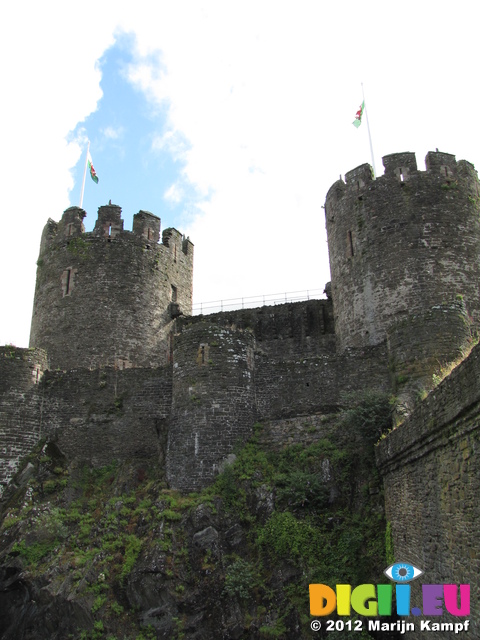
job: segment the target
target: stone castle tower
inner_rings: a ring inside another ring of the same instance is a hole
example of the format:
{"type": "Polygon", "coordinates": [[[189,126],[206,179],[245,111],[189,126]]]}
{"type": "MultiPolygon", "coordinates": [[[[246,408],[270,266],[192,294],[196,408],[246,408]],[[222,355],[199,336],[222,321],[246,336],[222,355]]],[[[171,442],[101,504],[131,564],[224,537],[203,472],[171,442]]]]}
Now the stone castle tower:
{"type": "Polygon", "coordinates": [[[141,211],[134,216],[132,233],[124,230],[120,207],[110,204],[99,208],[94,231],[86,234],[83,223],[86,212],[78,207],[67,208],[58,224],[50,219],[44,229],[41,242],[31,329],[30,347],[40,346],[47,351],[50,368],[71,369],[83,367],[92,369],[102,366],[116,366],[120,368],[158,366],[167,362],[171,353],[171,331],[173,319],[182,314],[190,315],[192,306],[193,244],[173,228],[163,231],[163,242],[159,245],[160,219],[149,212],[141,211]]]}
{"type": "Polygon", "coordinates": [[[408,383],[401,393],[408,404],[406,389],[424,384],[438,366],[457,358],[471,334],[480,325],[480,218],[479,213],[480,185],[475,167],[465,160],[456,161],[455,156],[437,151],[426,155],[426,171],[418,171],[414,153],[391,154],[383,158],[385,174],[373,181],[371,166],[364,164],[346,174],[345,181],[339,179],[328,191],[325,207],[334,307],[335,331],[339,350],[378,344],[387,340],[391,366],[398,380],[408,383]]]}

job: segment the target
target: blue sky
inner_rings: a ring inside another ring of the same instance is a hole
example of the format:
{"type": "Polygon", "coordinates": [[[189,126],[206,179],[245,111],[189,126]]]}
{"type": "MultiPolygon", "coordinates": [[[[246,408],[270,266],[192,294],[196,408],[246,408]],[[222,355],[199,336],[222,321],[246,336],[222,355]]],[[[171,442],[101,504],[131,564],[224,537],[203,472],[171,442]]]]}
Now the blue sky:
{"type": "MultiPolygon", "coordinates": [[[[178,225],[186,219],[198,196],[194,187],[181,177],[185,162],[168,147],[157,142],[168,132],[167,105],[152,104],[141,90],[134,86],[128,79],[129,68],[134,63],[132,53],[135,45],[133,36],[124,34],[119,36],[114,45],[105,52],[98,64],[101,74],[100,88],[103,94],[97,109],[75,128],[69,139],[80,141],[82,148],[82,154],[72,171],[74,186],[70,193],[70,203],[79,205],[88,139],[90,143],[90,154],[99,179],[98,185],[94,183],[87,173],[82,207],[88,212],[84,221],[87,231],[91,231],[95,223],[97,207],[109,201],[121,205],[126,229],[132,229],[132,215],[141,209],[151,211],[162,218],[162,228],[178,225]],[[182,184],[182,198],[177,199],[168,194],[173,184],[182,184]]],[[[153,63],[161,67],[161,59],[159,55],[153,57],[153,63]]],[[[183,146],[188,147],[188,141],[182,140],[183,146]]]]}
{"type": "Polygon", "coordinates": [[[86,182],[84,201],[87,230],[94,226],[97,208],[111,200],[122,207],[126,229],[131,229],[131,215],[144,208],[161,217],[163,229],[171,225],[190,237],[195,246],[194,302],[301,290],[322,290],[329,276],[323,205],[328,188],[342,174],[371,159],[366,128],[351,125],[362,98],[360,85],[364,83],[377,171],[382,174],[382,155],[413,150],[422,169],[427,151],[439,148],[480,166],[478,138],[477,27],[480,10],[478,0],[458,0],[453,7],[447,0],[405,0],[400,4],[383,1],[326,3],[315,0],[226,2],[222,0],[63,2],[26,0],[21,3],[5,3],[0,10],[0,52],[3,98],[0,103],[1,169],[0,299],[5,310],[0,320],[0,342],[27,346],[40,236],[48,217],[59,220],[64,209],[79,202],[87,139],[100,183],[86,182]]]}

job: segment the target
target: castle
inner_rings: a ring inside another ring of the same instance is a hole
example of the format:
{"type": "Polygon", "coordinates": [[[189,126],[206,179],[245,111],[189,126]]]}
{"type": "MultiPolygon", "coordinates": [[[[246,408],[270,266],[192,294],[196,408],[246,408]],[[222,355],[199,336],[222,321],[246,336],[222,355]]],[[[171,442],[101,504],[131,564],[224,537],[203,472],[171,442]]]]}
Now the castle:
{"type": "Polygon", "coordinates": [[[254,422],[328,413],[337,409],[344,393],[369,388],[397,393],[401,421],[410,413],[423,388],[428,391],[432,376],[439,366],[457,358],[480,322],[480,261],[479,180],[472,164],[439,151],[427,153],[425,171],[418,171],[414,153],[395,154],[384,157],[385,174],[374,181],[368,163],[351,171],[328,190],[325,209],[332,282],[326,285],[326,299],[192,317],[193,244],[175,229],[165,229],[160,240],[160,218],[143,210],[134,216],[132,232],[124,230],[120,207],[110,204],[100,207],[94,230],[86,234],[83,223],[85,211],[75,206],[65,211],[60,222],[47,221],[41,240],[29,349],[2,348],[0,360],[1,483],[8,483],[23,456],[42,438],[53,438],[66,457],[99,466],[115,458],[161,461],[170,487],[188,491],[203,488],[212,481],[237,446],[250,437],[254,422]]]}
{"type": "MultiPolygon", "coordinates": [[[[325,211],[332,281],[325,286],[327,298],[192,317],[193,244],[175,229],[165,229],[160,240],[160,218],[143,210],[134,216],[132,232],[124,230],[120,207],[110,204],[100,207],[94,231],[85,233],[83,209],[68,208],[59,223],[48,220],[41,241],[29,348],[0,347],[0,481],[2,490],[10,482],[24,457],[43,439],[53,442],[71,464],[102,466],[116,460],[128,460],[139,466],[155,464],[164,470],[169,487],[185,491],[200,490],[212,482],[240,445],[252,435],[255,422],[268,423],[282,445],[292,441],[291,426],[304,420],[316,426],[343,403],[345,393],[379,390],[395,395],[397,427],[376,448],[376,462],[384,481],[386,518],[390,522],[396,557],[424,568],[430,583],[454,582],[477,585],[480,562],[479,454],[480,446],[480,345],[433,391],[432,380],[442,366],[462,359],[477,337],[480,319],[480,198],[478,174],[471,163],[437,151],[426,155],[426,171],[418,170],[414,153],[393,154],[383,158],[385,174],[374,180],[369,164],[360,166],[332,185],[326,196],[325,211]]],[[[480,609],[473,592],[472,633],[480,632],[480,609]]]]}

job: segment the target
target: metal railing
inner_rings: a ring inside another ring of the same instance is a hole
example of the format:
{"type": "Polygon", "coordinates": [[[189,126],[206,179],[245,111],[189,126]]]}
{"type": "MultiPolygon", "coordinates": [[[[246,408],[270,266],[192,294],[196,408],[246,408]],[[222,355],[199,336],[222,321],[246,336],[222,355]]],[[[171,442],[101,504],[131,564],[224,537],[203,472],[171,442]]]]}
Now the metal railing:
{"type": "Polygon", "coordinates": [[[321,298],[325,297],[323,289],[315,289],[313,290],[307,290],[283,293],[267,294],[256,296],[245,297],[195,303],[192,307],[192,314],[195,315],[216,313],[216,312],[258,307],[266,305],[275,305],[321,298]]]}

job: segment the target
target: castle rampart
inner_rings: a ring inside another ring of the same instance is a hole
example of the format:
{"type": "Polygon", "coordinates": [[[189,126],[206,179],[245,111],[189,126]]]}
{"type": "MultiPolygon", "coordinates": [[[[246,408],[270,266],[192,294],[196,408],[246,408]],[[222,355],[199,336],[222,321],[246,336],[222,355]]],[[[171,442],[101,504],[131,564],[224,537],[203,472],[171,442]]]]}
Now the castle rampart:
{"type": "MultiPolygon", "coordinates": [[[[480,636],[480,614],[478,578],[480,563],[478,542],[480,535],[480,511],[478,497],[480,489],[479,467],[480,437],[479,421],[480,411],[480,345],[468,357],[417,407],[406,421],[379,443],[376,454],[377,464],[384,479],[386,516],[391,525],[396,560],[410,561],[425,573],[413,582],[412,605],[422,601],[420,589],[423,583],[434,584],[454,583],[471,584],[471,636],[480,636]]],[[[453,631],[442,633],[442,638],[457,638],[453,631]]],[[[418,631],[406,637],[420,638],[425,635],[418,631]]]]}

